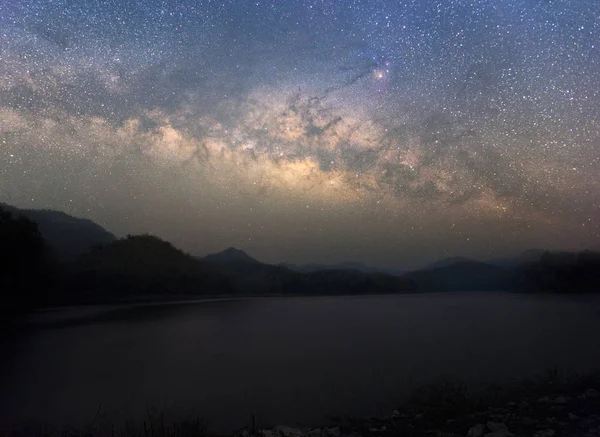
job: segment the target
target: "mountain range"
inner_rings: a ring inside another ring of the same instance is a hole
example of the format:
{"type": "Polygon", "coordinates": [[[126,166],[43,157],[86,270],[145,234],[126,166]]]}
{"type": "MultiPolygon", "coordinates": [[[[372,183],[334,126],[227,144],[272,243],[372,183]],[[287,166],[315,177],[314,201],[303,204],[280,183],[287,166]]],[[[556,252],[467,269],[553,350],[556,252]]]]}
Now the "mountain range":
{"type": "Polygon", "coordinates": [[[467,259],[460,259],[444,263],[440,263],[430,268],[409,272],[404,276],[418,284],[420,289],[430,291],[486,291],[509,290],[514,289],[519,284],[514,269],[504,267],[488,263],[475,261],[467,259]]]}
{"type": "Polygon", "coordinates": [[[307,273],[312,272],[326,270],[353,270],[365,273],[384,273],[396,276],[400,276],[407,271],[403,269],[393,269],[376,267],[367,265],[357,262],[348,261],[335,264],[322,264],[312,263],[304,264],[280,263],[279,265],[295,271],[307,273]]]}
{"type": "Polygon", "coordinates": [[[101,226],[91,220],[83,218],[77,218],[60,211],[44,209],[21,209],[5,204],[0,203],[0,207],[16,216],[21,215],[37,223],[38,229],[42,236],[53,252],[54,256],[63,261],[71,261],[90,250],[93,246],[106,244],[115,241],[116,237],[101,226]]]}
{"type": "Polygon", "coordinates": [[[559,282],[563,288],[578,280],[573,274],[575,264],[586,276],[586,287],[590,288],[596,281],[592,268],[597,259],[586,255],[582,258],[578,253],[553,254],[540,250],[531,250],[510,258],[494,259],[483,262],[463,257],[444,258],[417,270],[383,269],[354,262],[346,262],[332,265],[314,264],[299,265],[286,263],[276,265],[264,263],[252,257],[242,250],[233,247],[202,257],[194,257],[183,252],[169,243],[150,235],[129,236],[119,239],[99,225],[87,219],[76,218],[59,211],[22,209],[0,204],[2,208],[16,215],[22,215],[37,223],[39,231],[54,255],[64,266],[62,289],[69,291],[71,297],[86,295],[93,301],[99,297],[150,294],[236,295],[389,293],[423,291],[483,291],[524,289],[534,284],[551,287],[559,282]]]}
{"type": "Polygon", "coordinates": [[[199,259],[216,266],[236,265],[256,265],[263,264],[253,258],[243,251],[234,247],[230,247],[220,252],[208,255],[199,259]]]}

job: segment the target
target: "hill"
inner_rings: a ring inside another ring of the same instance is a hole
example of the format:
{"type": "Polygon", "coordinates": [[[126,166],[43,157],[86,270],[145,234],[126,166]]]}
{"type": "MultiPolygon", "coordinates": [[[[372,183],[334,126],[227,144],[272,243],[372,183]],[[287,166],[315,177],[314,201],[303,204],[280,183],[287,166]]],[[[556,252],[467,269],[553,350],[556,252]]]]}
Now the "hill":
{"type": "Polygon", "coordinates": [[[314,295],[395,293],[414,290],[416,286],[409,280],[383,274],[371,274],[350,270],[334,270],[305,273],[295,272],[284,267],[262,263],[239,249],[232,248],[201,258],[196,258],[184,253],[169,243],[150,235],[127,236],[127,237],[93,249],[71,264],[67,276],[67,295],[63,298],[70,302],[82,301],[87,302],[135,298],[146,296],[150,298],[172,295],[179,297],[206,295],[314,295]]]}
{"type": "Polygon", "coordinates": [[[115,236],[96,223],[90,220],[71,216],[63,212],[52,210],[21,209],[5,204],[0,204],[5,210],[10,212],[15,216],[21,215],[37,223],[39,232],[51,249],[55,257],[62,261],[73,261],[80,255],[90,250],[93,246],[105,244],[115,241],[115,236]]]}
{"type": "Polygon", "coordinates": [[[513,270],[490,264],[476,261],[466,260],[460,260],[453,263],[438,267],[428,268],[408,273],[404,277],[414,281],[418,286],[420,291],[472,291],[495,290],[511,290],[515,288],[516,282],[513,270]]]}
{"type": "Polygon", "coordinates": [[[218,265],[223,266],[237,264],[252,264],[257,265],[262,263],[248,255],[247,253],[242,250],[238,249],[234,247],[230,247],[220,252],[212,254],[210,254],[201,259],[206,262],[214,265],[218,265]]]}
{"type": "Polygon", "coordinates": [[[389,275],[372,271],[359,271],[358,269],[327,266],[311,269],[298,269],[298,266],[281,264],[277,265],[262,263],[239,249],[230,248],[221,252],[207,256],[201,259],[212,265],[225,275],[235,289],[244,294],[300,294],[309,295],[322,294],[326,295],[339,294],[369,294],[402,292],[412,290],[416,288],[410,281],[389,275]]]}
{"type": "Polygon", "coordinates": [[[600,252],[584,251],[576,253],[568,252],[545,252],[537,262],[526,265],[520,270],[526,289],[532,291],[567,293],[597,293],[600,289],[600,252]]]}
{"type": "Polygon", "coordinates": [[[532,249],[521,253],[514,257],[507,258],[495,259],[487,261],[488,263],[508,268],[522,267],[528,265],[539,262],[541,258],[545,252],[544,250],[532,249]]]}
{"type": "Polygon", "coordinates": [[[436,269],[449,266],[460,263],[469,262],[476,262],[475,260],[465,257],[457,256],[455,257],[449,257],[440,259],[436,261],[425,266],[422,270],[436,269]]]}
{"type": "Polygon", "coordinates": [[[335,264],[321,264],[313,263],[303,264],[281,263],[280,266],[299,272],[306,273],[329,270],[353,270],[365,273],[384,273],[396,276],[402,276],[406,271],[399,269],[390,269],[374,267],[357,262],[348,261],[335,264]]]}
{"type": "Polygon", "coordinates": [[[303,282],[312,294],[327,294],[331,295],[356,294],[376,294],[399,293],[413,292],[417,291],[417,284],[410,278],[406,276],[401,277],[392,275],[385,273],[367,273],[354,270],[341,269],[333,270],[326,269],[303,274],[303,282]]]}
{"type": "Polygon", "coordinates": [[[176,248],[171,244],[151,235],[137,235],[117,240],[102,246],[95,247],[72,264],[68,277],[68,287],[72,298],[80,294],[88,298],[101,297],[121,297],[139,294],[166,294],[189,295],[226,294],[232,291],[225,276],[209,265],[200,261],[176,248]]]}
{"type": "Polygon", "coordinates": [[[300,286],[302,274],[280,266],[262,263],[241,250],[231,247],[223,251],[205,256],[202,260],[213,267],[226,277],[239,294],[278,294],[307,293],[307,288],[300,286]]]}

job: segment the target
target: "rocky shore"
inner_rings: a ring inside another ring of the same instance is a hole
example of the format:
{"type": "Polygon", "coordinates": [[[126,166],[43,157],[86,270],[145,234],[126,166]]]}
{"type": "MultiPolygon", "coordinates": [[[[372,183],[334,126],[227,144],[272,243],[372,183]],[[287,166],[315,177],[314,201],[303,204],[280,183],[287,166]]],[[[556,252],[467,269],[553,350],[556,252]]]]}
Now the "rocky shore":
{"type": "Polygon", "coordinates": [[[430,387],[419,392],[403,407],[393,411],[388,417],[364,419],[339,419],[337,424],[327,427],[311,429],[299,429],[282,426],[254,431],[246,429],[237,434],[241,437],[380,437],[402,436],[465,437],[600,437],[600,375],[564,379],[550,378],[543,381],[524,383],[509,387],[494,387],[477,395],[469,395],[461,385],[443,384],[430,387]]]}
{"type": "MultiPolygon", "coordinates": [[[[286,426],[262,427],[255,423],[226,437],[390,437],[395,436],[418,437],[422,436],[437,437],[600,437],[600,373],[563,377],[551,376],[542,380],[521,382],[517,384],[491,387],[483,391],[471,392],[464,385],[447,382],[435,384],[417,391],[406,403],[390,413],[387,417],[373,418],[335,418],[326,426],[315,428],[298,428],[286,426]]],[[[200,419],[167,422],[161,414],[152,414],[139,426],[132,424],[118,425],[109,421],[97,421],[84,429],[62,431],[43,429],[0,429],[0,437],[51,437],[55,436],[72,437],[215,437],[224,435],[209,431],[200,419]]]]}

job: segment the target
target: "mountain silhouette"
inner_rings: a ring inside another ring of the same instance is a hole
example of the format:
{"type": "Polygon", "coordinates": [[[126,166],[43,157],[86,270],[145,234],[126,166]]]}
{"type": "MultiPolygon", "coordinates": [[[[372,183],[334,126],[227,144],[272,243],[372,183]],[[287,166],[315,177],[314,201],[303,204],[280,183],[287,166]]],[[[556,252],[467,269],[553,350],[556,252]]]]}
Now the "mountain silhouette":
{"type": "Polygon", "coordinates": [[[253,258],[243,251],[234,247],[230,247],[222,251],[208,255],[200,259],[208,263],[221,266],[228,265],[244,263],[251,264],[264,264],[259,261],[253,258]]]}
{"type": "Polygon", "coordinates": [[[326,264],[310,263],[304,264],[280,263],[279,265],[298,272],[308,273],[326,270],[353,270],[364,273],[385,273],[396,276],[401,276],[407,271],[400,269],[394,269],[380,268],[352,261],[347,261],[336,264],[326,264]]]}
{"type": "Polygon", "coordinates": [[[476,262],[473,259],[465,257],[459,256],[449,257],[440,259],[432,263],[425,265],[422,269],[435,269],[449,266],[460,263],[467,262],[476,262]]]}
{"type": "Polygon", "coordinates": [[[309,264],[301,266],[291,264],[274,265],[260,262],[242,250],[232,247],[202,258],[189,255],[169,243],[151,235],[128,236],[119,240],[94,222],[51,210],[24,210],[0,204],[4,211],[2,225],[4,248],[4,288],[10,289],[9,296],[26,296],[12,306],[41,306],[54,304],[92,303],[144,299],[182,298],[186,296],[334,295],[442,291],[491,291],[495,290],[557,292],[565,293],[598,291],[600,254],[588,251],[555,253],[530,250],[514,257],[482,262],[460,257],[442,259],[422,269],[399,275],[392,274],[353,261],[331,265],[309,264]],[[61,257],[61,263],[54,263],[54,257],[61,257]]]}
{"type": "Polygon", "coordinates": [[[230,293],[230,288],[224,275],[210,265],[195,258],[174,247],[172,244],[152,235],[144,235],[128,236],[101,246],[96,246],[89,252],[79,257],[72,265],[70,275],[71,280],[69,288],[74,292],[85,295],[111,297],[116,296],[120,297],[134,295],[167,295],[172,294],[181,295],[224,294],[230,293]]]}
{"type": "Polygon", "coordinates": [[[542,257],[546,251],[537,249],[531,249],[521,253],[514,257],[510,257],[498,259],[489,260],[488,262],[495,265],[508,268],[514,268],[528,265],[534,263],[539,262],[542,257]]]}
{"type": "Polygon", "coordinates": [[[43,209],[22,209],[4,204],[0,204],[5,210],[10,212],[15,216],[21,215],[37,223],[39,231],[57,259],[64,261],[72,261],[82,254],[87,252],[94,246],[109,243],[116,240],[115,236],[96,223],[88,219],[77,218],[60,211],[43,209]]]}
{"type": "Polygon", "coordinates": [[[301,274],[281,266],[274,265],[263,263],[252,257],[242,250],[233,247],[229,247],[223,251],[208,255],[200,259],[217,270],[222,274],[226,276],[230,284],[239,292],[243,294],[258,294],[262,293],[273,294],[291,293],[300,282],[301,274]]]}
{"type": "Polygon", "coordinates": [[[228,278],[229,283],[237,290],[246,294],[330,294],[385,293],[404,292],[415,289],[414,284],[409,280],[368,269],[357,263],[345,263],[335,266],[320,266],[316,264],[312,264],[305,266],[298,266],[291,264],[283,264],[275,265],[263,263],[253,258],[241,250],[231,247],[223,251],[206,256],[201,260],[215,267],[228,278]],[[360,271],[356,266],[364,267],[367,271],[360,271]]]}
{"type": "Polygon", "coordinates": [[[515,285],[514,272],[513,270],[490,264],[466,259],[467,260],[460,260],[444,265],[411,272],[404,276],[417,284],[420,291],[477,291],[506,290],[513,289],[515,285]]]}

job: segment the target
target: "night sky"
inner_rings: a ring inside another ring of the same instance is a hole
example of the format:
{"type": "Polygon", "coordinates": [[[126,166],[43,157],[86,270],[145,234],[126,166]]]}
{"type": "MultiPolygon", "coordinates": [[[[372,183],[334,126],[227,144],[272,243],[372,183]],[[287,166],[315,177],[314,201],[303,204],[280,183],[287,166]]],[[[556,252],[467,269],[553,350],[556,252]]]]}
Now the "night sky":
{"type": "Polygon", "coordinates": [[[150,232],[197,256],[235,246],[266,262],[337,262],[351,259],[379,266],[412,267],[446,256],[465,255],[482,259],[500,257],[531,248],[576,249],[600,246],[600,3],[596,0],[373,0],[167,1],[145,0],[2,0],[0,7],[0,201],[28,208],[51,208],[96,221],[118,236],[150,232]]]}

